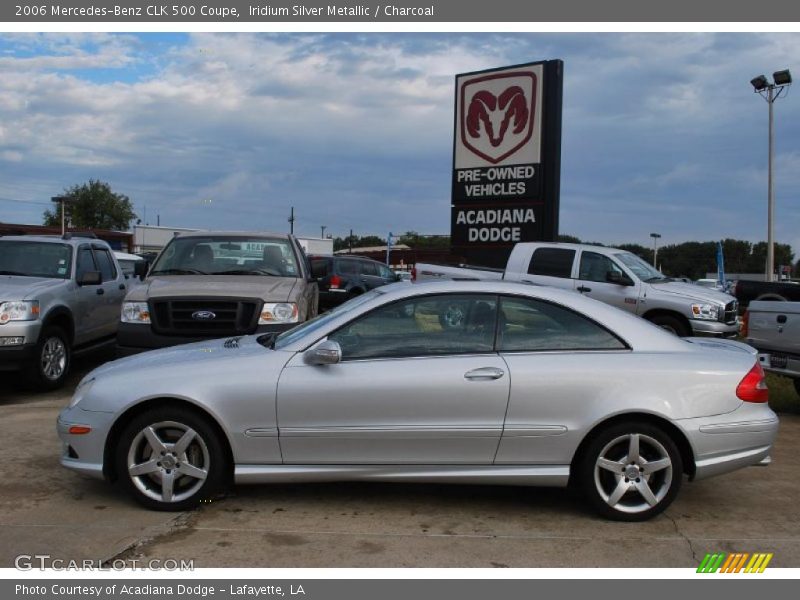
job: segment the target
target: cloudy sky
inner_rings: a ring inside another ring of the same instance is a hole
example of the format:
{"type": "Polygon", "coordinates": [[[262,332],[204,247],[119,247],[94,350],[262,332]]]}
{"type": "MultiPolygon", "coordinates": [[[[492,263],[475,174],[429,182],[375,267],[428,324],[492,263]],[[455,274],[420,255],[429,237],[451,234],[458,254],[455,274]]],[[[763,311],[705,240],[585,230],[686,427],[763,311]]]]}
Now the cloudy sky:
{"type": "MultiPolygon", "coordinates": [[[[72,184],[100,178],[131,198],[139,215],[152,224],[208,228],[285,230],[290,207],[295,206],[299,234],[318,235],[322,224],[334,235],[398,232],[448,233],[454,73],[551,58],[565,60],[561,232],[596,241],[650,243],[649,232],[660,231],[663,243],[733,237],[755,241],[766,238],[767,104],[748,85],[754,75],[789,67],[800,75],[800,35],[796,34],[246,34],[86,34],[0,35],[0,222],[39,223],[50,198],[72,184]]],[[[800,254],[800,89],[776,102],[776,237],[800,254]]]]}

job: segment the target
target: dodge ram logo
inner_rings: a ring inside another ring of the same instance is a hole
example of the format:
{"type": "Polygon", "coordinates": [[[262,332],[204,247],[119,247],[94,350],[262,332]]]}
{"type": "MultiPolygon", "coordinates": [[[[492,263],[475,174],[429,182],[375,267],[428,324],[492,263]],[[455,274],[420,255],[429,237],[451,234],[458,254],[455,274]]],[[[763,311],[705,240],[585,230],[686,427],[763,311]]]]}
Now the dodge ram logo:
{"type": "Polygon", "coordinates": [[[463,145],[475,154],[493,164],[497,164],[515,153],[529,141],[533,134],[537,78],[533,72],[507,72],[493,75],[488,75],[465,81],[461,86],[460,95],[460,112],[461,116],[460,133],[463,145]]]}
{"type": "Polygon", "coordinates": [[[191,317],[195,320],[212,320],[216,318],[216,313],[206,310],[199,310],[192,313],[191,317]]]}

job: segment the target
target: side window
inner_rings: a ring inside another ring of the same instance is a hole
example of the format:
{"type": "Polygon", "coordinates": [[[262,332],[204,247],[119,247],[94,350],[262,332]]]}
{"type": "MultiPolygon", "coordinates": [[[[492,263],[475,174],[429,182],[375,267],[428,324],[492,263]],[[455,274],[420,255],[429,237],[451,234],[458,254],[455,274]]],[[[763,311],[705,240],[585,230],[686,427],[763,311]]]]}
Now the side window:
{"type": "Polygon", "coordinates": [[[579,274],[579,279],[588,281],[599,282],[609,282],[608,272],[616,272],[623,276],[623,272],[609,257],[593,252],[588,252],[584,251],[581,256],[579,274]]]}
{"type": "Polygon", "coordinates": [[[117,275],[115,267],[108,251],[95,249],[95,257],[104,282],[107,281],[111,281],[115,280],[117,275]]]}
{"type": "Polygon", "coordinates": [[[509,297],[502,297],[499,314],[498,339],[498,351],[592,350],[617,350],[626,348],[625,344],[610,332],[591,320],[571,310],[546,302],[527,298],[509,297]]]}
{"type": "Polygon", "coordinates": [[[382,358],[394,358],[412,356],[435,356],[493,352],[497,313],[497,297],[492,295],[450,294],[414,298],[398,302],[376,309],[330,335],[328,339],[338,342],[342,349],[342,360],[382,358]]]}
{"type": "Polygon", "coordinates": [[[337,273],[342,275],[349,276],[358,275],[358,265],[356,261],[352,260],[338,260],[337,263],[337,273]]]}
{"type": "Polygon", "coordinates": [[[387,267],[379,264],[378,268],[380,273],[380,278],[387,280],[394,280],[395,276],[393,272],[387,267]]]}
{"type": "Polygon", "coordinates": [[[360,261],[360,271],[362,275],[377,276],[378,274],[378,270],[376,264],[370,261],[360,261]]]}
{"type": "Polygon", "coordinates": [[[76,278],[79,279],[87,272],[97,271],[91,249],[87,247],[78,249],[77,261],[76,278]]]}
{"type": "Polygon", "coordinates": [[[553,248],[537,248],[533,254],[528,269],[528,274],[565,278],[570,278],[576,251],[571,249],[553,248]]]}

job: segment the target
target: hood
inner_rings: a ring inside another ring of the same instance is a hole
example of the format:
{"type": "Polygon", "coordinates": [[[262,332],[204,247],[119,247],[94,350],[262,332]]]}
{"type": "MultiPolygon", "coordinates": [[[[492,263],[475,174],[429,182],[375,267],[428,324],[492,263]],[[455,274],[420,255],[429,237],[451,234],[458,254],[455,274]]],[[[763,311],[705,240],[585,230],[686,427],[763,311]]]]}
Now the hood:
{"type": "Polygon", "coordinates": [[[65,284],[68,280],[52,278],[48,278],[2,275],[0,278],[0,301],[11,300],[23,300],[49,289],[58,287],[65,284]]]}
{"type": "Polygon", "coordinates": [[[662,283],[649,283],[650,289],[655,292],[659,292],[672,295],[684,297],[703,302],[713,302],[725,305],[735,300],[733,296],[716,290],[692,284],[674,281],[662,283]]]}
{"type": "Polygon", "coordinates": [[[275,351],[266,348],[257,342],[258,335],[224,338],[186,344],[150,351],[113,361],[99,367],[91,372],[87,377],[101,377],[107,375],[113,375],[119,372],[132,372],[152,368],[172,368],[186,364],[196,367],[205,362],[214,362],[227,359],[242,361],[253,356],[263,357],[275,351]]]}
{"type": "Polygon", "coordinates": [[[135,301],[145,301],[149,299],[184,297],[256,298],[271,302],[288,302],[298,279],[290,277],[277,277],[258,275],[174,275],[149,277],[140,285],[136,286],[128,300],[135,301]]]}

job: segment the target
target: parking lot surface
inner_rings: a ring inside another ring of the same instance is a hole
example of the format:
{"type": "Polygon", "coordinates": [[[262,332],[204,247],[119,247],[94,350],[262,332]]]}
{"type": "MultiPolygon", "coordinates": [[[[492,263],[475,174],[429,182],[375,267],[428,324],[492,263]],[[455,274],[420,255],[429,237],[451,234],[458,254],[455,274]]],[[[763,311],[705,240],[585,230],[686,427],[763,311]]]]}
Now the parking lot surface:
{"type": "Polygon", "coordinates": [[[800,567],[800,518],[796,509],[800,491],[800,467],[797,457],[800,440],[800,416],[783,415],[771,467],[747,469],[705,481],[684,484],[676,502],[662,515],[647,523],[614,523],[596,518],[572,492],[560,489],[507,487],[386,484],[322,484],[237,487],[230,496],[187,513],[163,513],[144,510],[114,487],[61,468],[54,420],[82,375],[102,361],[103,355],[81,359],[64,391],[37,395],[16,389],[7,373],[0,382],[0,454],[4,459],[0,487],[0,566],[13,568],[16,555],[46,554],[59,559],[106,561],[116,558],[194,560],[195,567],[695,567],[708,551],[774,552],[771,567],[800,567]]]}

